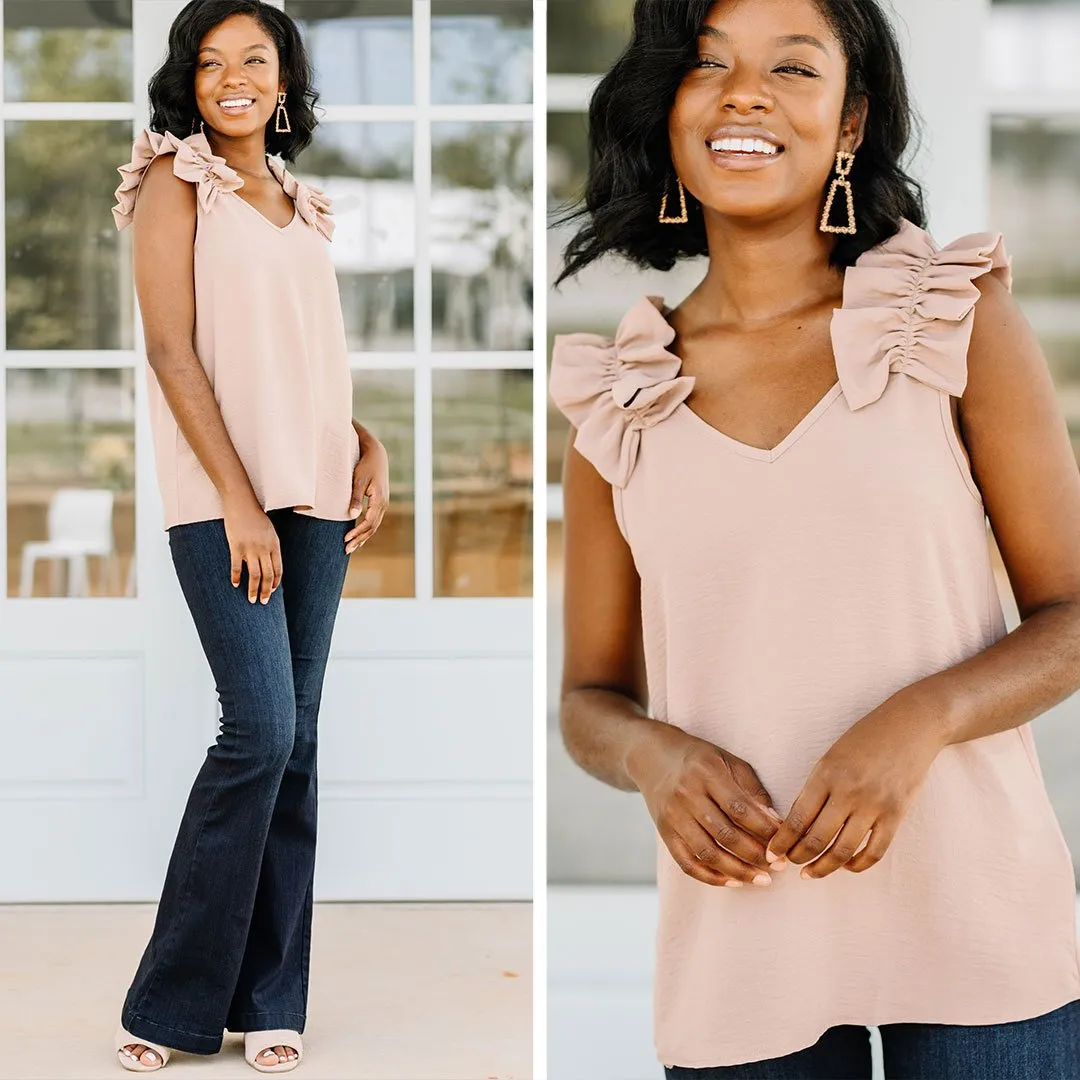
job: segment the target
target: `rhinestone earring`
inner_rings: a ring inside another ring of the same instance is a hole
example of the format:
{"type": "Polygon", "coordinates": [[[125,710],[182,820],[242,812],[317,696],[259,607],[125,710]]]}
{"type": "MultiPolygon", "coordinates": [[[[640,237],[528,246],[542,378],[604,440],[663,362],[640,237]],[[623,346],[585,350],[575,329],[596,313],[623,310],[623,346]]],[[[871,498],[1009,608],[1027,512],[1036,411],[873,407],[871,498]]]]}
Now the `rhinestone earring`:
{"type": "Polygon", "coordinates": [[[680,204],[680,216],[667,216],[667,201],[668,197],[666,186],[662,198],[659,215],[659,221],[666,224],[685,223],[688,221],[687,207],[684,187],[680,178],[677,177],[677,182],[680,204]]]}
{"type": "Polygon", "coordinates": [[[278,93],[278,105],[275,117],[275,133],[281,133],[292,132],[287,112],[285,107],[286,93],[282,91],[278,93]]]}
{"type": "Polygon", "coordinates": [[[852,187],[848,178],[856,155],[847,151],[839,150],[836,156],[836,173],[829,190],[819,227],[822,232],[853,235],[857,232],[852,187]],[[835,197],[839,188],[845,189],[848,221],[845,226],[829,225],[829,218],[835,197]]]}

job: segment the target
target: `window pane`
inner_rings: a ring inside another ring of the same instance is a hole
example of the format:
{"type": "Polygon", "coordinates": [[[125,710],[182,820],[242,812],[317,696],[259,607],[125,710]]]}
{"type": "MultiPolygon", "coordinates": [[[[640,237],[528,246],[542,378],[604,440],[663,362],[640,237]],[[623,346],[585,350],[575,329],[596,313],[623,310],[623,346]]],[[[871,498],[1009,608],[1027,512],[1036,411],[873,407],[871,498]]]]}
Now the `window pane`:
{"type": "Polygon", "coordinates": [[[549,112],[547,133],[548,195],[549,205],[556,210],[560,204],[574,202],[583,194],[588,172],[587,118],[584,112],[549,112]]]}
{"type": "Polygon", "coordinates": [[[286,0],[285,11],[299,23],[314,69],[316,86],[320,93],[320,104],[409,104],[413,101],[412,22],[412,0],[286,0]]]}
{"type": "Polygon", "coordinates": [[[1080,116],[1070,123],[996,120],[992,135],[991,212],[993,227],[1002,231],[1013,261],[1014,293],[1039,336],[1057,388],[1077,458],[1080,463],[1080,248],[1075,239],[1080,236],[1080,116]]]}
{"type": "Polygon", "coordinates": [[[532,0],[432,0],[431,52],[431,100],[437,104],[478,103],[526,103],[532,101],[532,0]]]}
{"type": "Polygon", "coordinates": [[[531,596],[532,554],[532,371],[524,370],[437,370],[432,373],[433,415],[433,463],[435,573],[434,590],[437,596],[531,596]]]}
{"type": "Polygon", "coordinates": [[[532,126],[528,123],[453,122],[432,124],[432,237],[433,345],[436,350],[529,350],[532,346],[532,126]]]}
{"type": "Polygon", "coordinates": [[[10,369],[7,373],[7,427],[8,596],[134,596],[134,415],[135,411],[134,370],[126,369],[10,369]]]}
{"type": "Polygon", "coordinates": [[[415,196],[413,180],[412,125],[405,123],[334,123],[318,126],[312,145],[299,156],[294,173],[326,190],[333,199],[334,235],[330,250],[336,267],[349,348],[358,351],[399,351],[413,348],[413,275],[415,263],[415,196]]]}
{"type": "Polygon", "coordinates": [[[548,72],[555,74],[597,74],[607,70],[629,42],[633,5],[626,0],[553,0],[547,4],[548,20],[548,72]]]}
{"type": "Polygon", "coordinates": [[[373,432],[386,447],[390,465],[390,500],[386,515],[377,533],[352,555],[343,592],[343,597],[411,597],[415,595],[415,556],[414,383],[413,371],[353,369],[353,416],[373,432]]]}
{"type": "Polygon", "coordinates": [[[6,168],[6,321],[8,349],[133,349],[130,238],[117,232],[111,214],[112,194],[121,179],[115,169],[130,159],[132,141],[131,124],[126,121],[8,121],[5,126],[6,168]]]}
{"type": "Polygon", "coordinates": [[[4,90],[7,101],[132,101],[132,23],[131,0],[5,0],[4,7],[4,90]]]}

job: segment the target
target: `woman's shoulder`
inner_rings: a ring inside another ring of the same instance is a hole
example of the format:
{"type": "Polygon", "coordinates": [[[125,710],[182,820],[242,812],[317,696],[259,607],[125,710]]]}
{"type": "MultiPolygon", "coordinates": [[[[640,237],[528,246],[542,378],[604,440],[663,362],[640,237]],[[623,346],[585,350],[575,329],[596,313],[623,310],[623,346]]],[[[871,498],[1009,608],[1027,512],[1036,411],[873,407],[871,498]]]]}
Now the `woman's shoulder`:
{"type": "Polygon", "coordinates": [[[554,402],[576,428],[575,446],[608,482],[623,487],[632,472],[640,430],[662,421],[689,396],[694,384],[693,377],[679,375],[682,360],[668,349],[676,334],[666,317],[662,298],[645,294],[625,312],[612,335],[581,331],[554,336],[549,391],[554,402]]]}
{"type": "Polygon", "coordinates": [[[117,229],[122,230],[131,224],[140,187],[151,163],[162,157],[171,156],[173,175],[197,186],[201,205],[208,210],[220,191],[235,190],[243,185],[242,179],[220,156],[214,155],[204,134],[200,132],[182,139],[170,131],[157,132],[145,127],[134,140],[129,162],[117,168],[122,180],[114,193],[116,201],[112,211],[117,229]]]}

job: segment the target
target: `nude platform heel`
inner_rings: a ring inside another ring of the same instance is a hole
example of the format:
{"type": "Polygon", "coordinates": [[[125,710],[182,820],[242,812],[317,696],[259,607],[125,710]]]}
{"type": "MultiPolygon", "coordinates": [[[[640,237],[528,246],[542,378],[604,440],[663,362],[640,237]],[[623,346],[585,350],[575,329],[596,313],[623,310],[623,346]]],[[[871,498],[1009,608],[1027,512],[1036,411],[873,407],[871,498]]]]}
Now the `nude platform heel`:
{"type": "Polygon", "coordinates": [[[129,1033],[120,1023],[114,1038],[118,1060],[124,1069],[135,1072],[145,1072],[156,1071],[164,1066],[168,1062],[170,1055],[170,1050],[166,1047],[129,1033]],[[132,1044],[141,1044],[157,1053],[160,1059],[160,1063],[155,1065],[147,1065],[139,1061],[137,1057],[125,1055],[123,1047],[132,1044]]]}
{"type": "Polygon", "coordinates": [[[303,1053],[301,1036],[297,1031],[285,1029],[274,1029],[270,1030],[244,1032],[244,1050],[245,1060],[257,1071],[269,1073],[285,1072],[293,1069],[300,1063],[303,1053]],[[262,1052],[277,1045],[294,1048],[297,1058],[272,1065],[263,1064],[256,1061],[256,1057],[262,1052]]]}

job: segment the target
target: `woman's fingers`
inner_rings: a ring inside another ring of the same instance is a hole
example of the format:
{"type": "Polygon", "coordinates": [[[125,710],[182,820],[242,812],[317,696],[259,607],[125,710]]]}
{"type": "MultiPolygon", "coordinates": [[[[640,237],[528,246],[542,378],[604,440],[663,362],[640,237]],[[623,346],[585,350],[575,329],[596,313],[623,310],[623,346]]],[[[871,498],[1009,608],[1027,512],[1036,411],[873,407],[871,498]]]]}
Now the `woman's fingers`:
{"type": "Polygon", "coordinates": [[[273,572],[273,579],[271,589],[272,592],[279,587],[283,576],[283,569],[281,556],[280,545],[276,544],[270,551],[270,555],[273,572]]]}
{"type": "MultiPolygon", "coordinates": [[[[820,878],[832,873],[849,862],[854,856],[874,823],[873,815],[853,813],[841,827],[834,841],[825,853],[802,869],[801,876],[805,878],[820,878]]],[[[792,861],[802,862],[798,857],[792,861]]],[[[794,857],[797,848],[791,852],[794,857]]]]}
{"type": "Polygon", "coordinates": [[[818,814],[806,827],[803,834],[789,850],[788,857],[792,862],[802,864],[818,858],[827,850],[843,827],[855,808],[848,800],[830,796],[825,802],[818,814]]]}
{"type": "MultiPolygon", "coordinates": [[[[705,805],[691,808],[698,823],[717,845],[731,852],[743,862],[757,867],[762,870],[769,870],[769,865],[765,857],[765,844],[745,830],[745,826],[733,819],[711,799],[704,800],[705,805]]],[[[750,801],[735,796],[727,801],[736,814],[745,813],[743,807],[750,801]]]]}
{"type": "Polygon", "coordinates": [[[786,816],[777,832],[768,843],[768,851],[778,857],[787,856],[817,818],[828,798],[828,789],[812,775],[786,816]]]}
{"type": "Polygon", "coordinates": [[[767,884],[763,877],[766,873],[761,867],[750,864],[728,850],[719,846],[714,839],[697,821],[688,818],[677,823],[675,827],[675,833],[683,842],[696,861],[715,873],[729,879],[752,883],[757,879],[759,884],[767,884]]]}
{"type": "Polygon", "coordinates": [[[867,870],[880,861],[888,849],[899,826],[899,819],[887,818],[880,818],[875,821],[866,846],[860,851],[845,865],[845,869],[858,873],[867,870]]]}
{"type": "Polygon", "coordinates": [[[275,573],[270,549],[260,551],[259,557],[261,573],[261,581],[259,593],[259,599],[262,604],[268,603],[273,590],[273,585],[275,573]]]}
{"type": "Polygon", "coordinates": [[[753,798],[747,791],[733,783],[731,777],[718,772],[707,780],[707,791],[712,800],[739,829],[761,843],[762,851],[775,834],[779,824],[779,815],[773,816],[766,812],[764,805],[753,798]]]}
{"type": "Polygon", "coordinates": [[[356,526],[347,533],[344,538],[347,553],[351,553],[373,536],[380,526],[387,510],[388,500],[380,494],[374,483],[370,483],[366,490],[368,502],[361,519],[357,522],[356,526]]]}
{"type": "Polygon", "coordinates": [[[255,603],[257,599],[262,577],[261,563],[256,552],[250,550],[245,557],[248,570],[248,595],[249,603],[255,603]]]}

